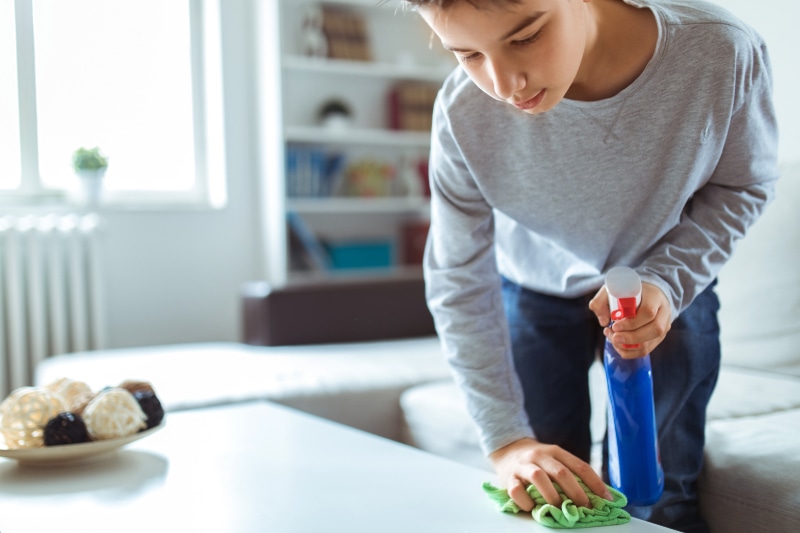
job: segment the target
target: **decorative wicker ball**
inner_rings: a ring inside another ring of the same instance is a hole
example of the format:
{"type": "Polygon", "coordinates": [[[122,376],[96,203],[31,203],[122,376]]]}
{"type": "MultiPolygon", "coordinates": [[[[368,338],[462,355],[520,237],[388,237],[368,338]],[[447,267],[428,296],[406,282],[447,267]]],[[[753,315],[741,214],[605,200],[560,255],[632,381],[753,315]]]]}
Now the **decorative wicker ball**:
{"type": "Polygon", "coordinates": [[[82,416],[83,412],[85,408],[90,402],[93,399],[98,395],[94,392],[89,393],[83,394],[75,398],[70,406],[70,412],[82,416]]]}
{"type": "Polygon", "coordinates": [[[126,390],[116,387],[112,387],[103,390],[86,405],[82,415],[90,436],[95,440],[100,440],[124,437],[133,434],[146,427],[146,416],[139,404],[132,394],[126,390]]]}
{"type": "Polygon", "coordinates": [[[83,382],[64,377],[49,383],[45,388],[61,396],[65,401],[70,411],[79,403],[80,399],[93,394],[91,387],[87,384],[83,382]]]}
{"type": "Polygon", "coordinates": [[[68,409],[65,403],[60,396],[42,387],[23,387],[14,391],[0,406],[0,430],[9,449],[40,447],[44,446],[43,437],[43,429],[49,420],[68,409]]]}
{"type": "Polygon", "coordinates": [[[136,380],[132,380],[128,379],[119,384],[118,386],[134,394],[138,391],[145,391],[154,392],[152,385],[147,381],[136,380]]]}

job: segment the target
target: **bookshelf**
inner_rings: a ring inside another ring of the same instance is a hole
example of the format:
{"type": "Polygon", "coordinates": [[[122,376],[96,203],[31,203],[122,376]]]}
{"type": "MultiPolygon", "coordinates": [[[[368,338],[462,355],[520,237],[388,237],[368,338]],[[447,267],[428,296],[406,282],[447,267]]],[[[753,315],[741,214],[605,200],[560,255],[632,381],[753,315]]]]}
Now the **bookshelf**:
{"type": "Polygon", "coordinates": [[[427,195],[426,165],[430,142],[430,109],[435,92],[455,65],[453,57],[430,39],[430,31],[416,13],[404,11],[400,0],[280,0],[257,3],[259,132],[262,159],[260,167],[267,278],[277,284],[292,278],[315,276],[403,275],[418,269],[419,251],[410,246],[410,238],[419,245],[429,214],[427,195]],[[310,258],[308,248],[319,250],[319,243],[335,259],[332,268],[319,269],[320,258],[310,258]],[[337,256],[350,258],[336,263],[337,256]]]}
{"type": "Polygon", "coordinates": [[[359,198],[347,198],[343,197],[326,199],[290,199],[287,203],[289,210],[301,214],[334,213],[348,214],[391,213],[418,212],[427,215],[429,204],[426,197],[419,196],[417,197],[399,197],[363,199],[359,198]]]}

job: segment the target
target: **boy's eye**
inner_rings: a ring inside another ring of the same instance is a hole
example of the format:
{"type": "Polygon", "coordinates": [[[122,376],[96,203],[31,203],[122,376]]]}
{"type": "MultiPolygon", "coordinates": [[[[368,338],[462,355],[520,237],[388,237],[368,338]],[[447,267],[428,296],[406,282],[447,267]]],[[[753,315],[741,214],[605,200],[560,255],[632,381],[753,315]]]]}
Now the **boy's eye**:
{"type": "Polygon", "coordinates": [[[480,57],[480,53],[475,52],[477,53],[473,53],[466,55],[459,55],[458,58],[462,63],[468,63],[474,61],[475,61],[480,57]]]}
{"type": "MultiPolygon", "coordinates": [[[[538,40],[542,33],[542,28],[525,38],[510,42],[514,46],[524,46],[532,44],[538,40]]],[[[481,53],[477,52],[465,54],[467,55],[456,54],[458,59],[462,63],[468,63],[476,61],[481,57],[481,53]]]]}
{"type": "Polygon", "coordinates": [[[541,29],[530,36],[526,38],[514,41],[512,43],[519,46],[523,46],[534,43],[539,38],[541,34],[541,29]]]}

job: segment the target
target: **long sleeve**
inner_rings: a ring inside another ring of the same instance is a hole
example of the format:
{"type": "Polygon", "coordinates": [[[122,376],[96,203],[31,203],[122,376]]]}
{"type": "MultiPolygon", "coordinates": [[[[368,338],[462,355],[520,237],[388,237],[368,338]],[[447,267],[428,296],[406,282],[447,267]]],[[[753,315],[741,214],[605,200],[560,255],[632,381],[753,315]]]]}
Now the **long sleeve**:
{"type": "Polygon", "coordinates": [[[777,160],[777,124],[772,102],[772,83],[770,65],[766,49],[762,43],[761,47],[752,47],[749,56],[735,67],[735,91],[734,108],[721,155],[714,171],[707,183],[694,194],[681,215],[680,223],[667,233],[648,255],[638,270],[643,280],[659,285],[672,301],[673,319],[692,302],[695,297],[710,284],[734,251],[736,243],[757,219],[774,196],[774,184],[778,177],[777,160]]]}
{"type": "Polygon", "coordinates": [[[522,403],[521,388],[512,362],[508,328],[503,308],[494,248],[494,219],[492,210],[471,178],[448,131],[448,119],[438,105],[434,120],[431,186],[431,231],[427,245],[424,266],[428,300],[448,361],[461,388],[465,392],[469,411],[479,430],[480,439],[486,454],[520,438],[533,436],[522,403]]]}

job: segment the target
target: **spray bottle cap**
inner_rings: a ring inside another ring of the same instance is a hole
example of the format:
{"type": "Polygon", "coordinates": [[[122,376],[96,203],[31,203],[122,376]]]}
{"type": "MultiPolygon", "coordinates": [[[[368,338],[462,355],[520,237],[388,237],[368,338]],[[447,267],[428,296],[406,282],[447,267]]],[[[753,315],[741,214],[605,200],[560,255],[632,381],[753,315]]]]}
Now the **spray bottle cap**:
{"type": "Polygon", "coordinates": [[[612,320],[618,320],[629,317],[635,317],[637,308],[641,301],[641,296],[642,288],[641,281],[637,273],[632,269],[628,267],[614,267],[607,272],[605,283],[606,289],[609,299],[609,304],[612,320]]]}

